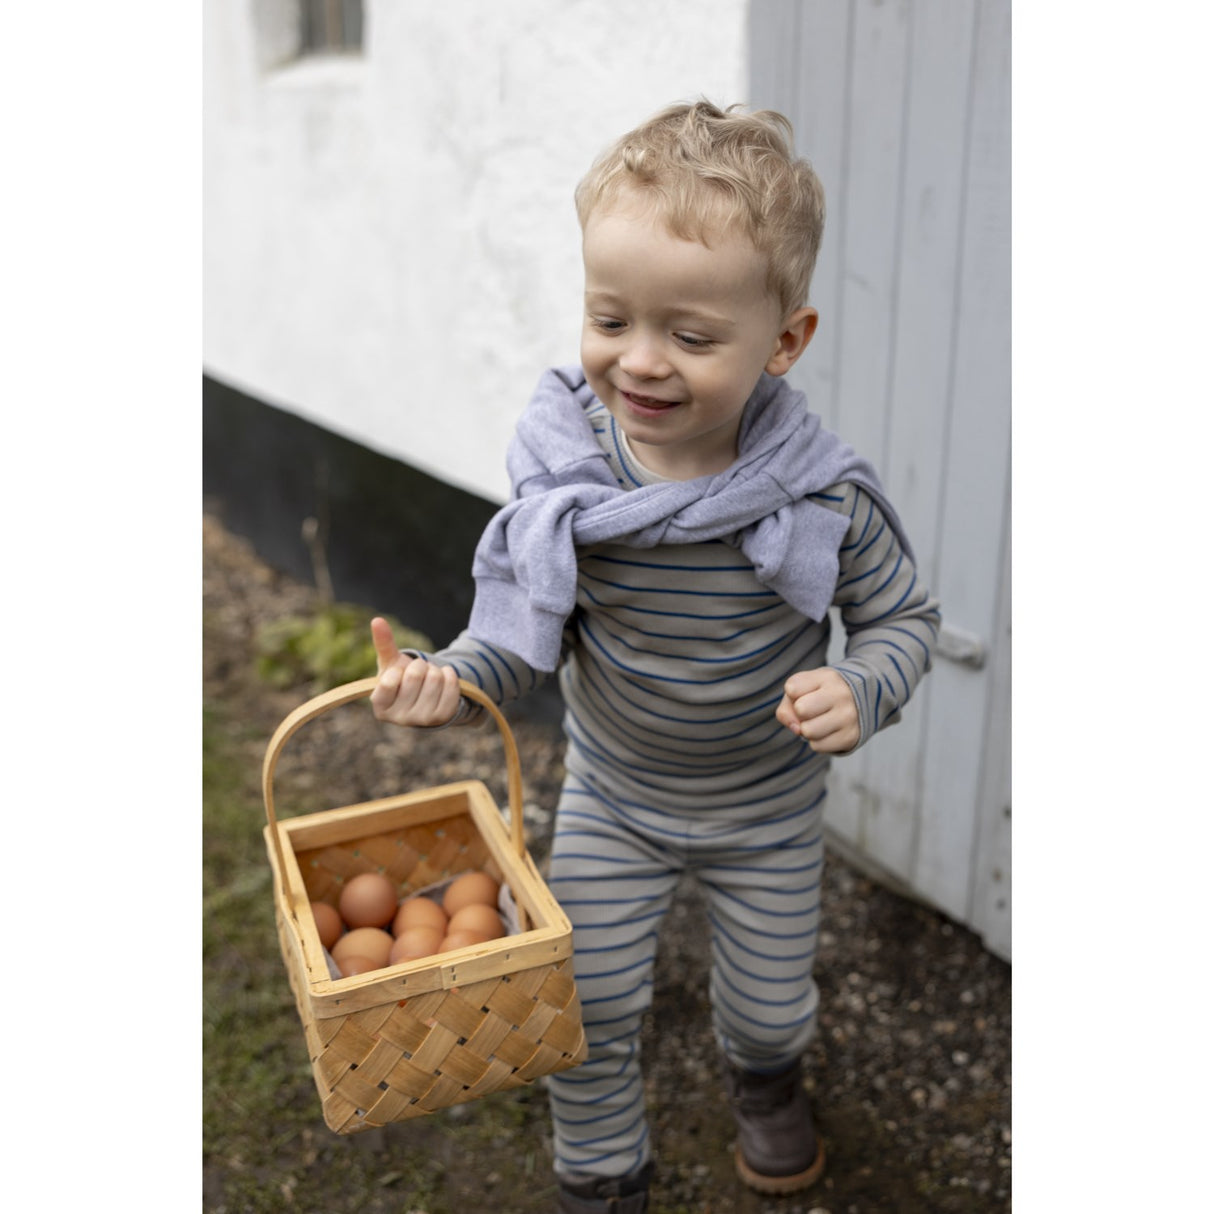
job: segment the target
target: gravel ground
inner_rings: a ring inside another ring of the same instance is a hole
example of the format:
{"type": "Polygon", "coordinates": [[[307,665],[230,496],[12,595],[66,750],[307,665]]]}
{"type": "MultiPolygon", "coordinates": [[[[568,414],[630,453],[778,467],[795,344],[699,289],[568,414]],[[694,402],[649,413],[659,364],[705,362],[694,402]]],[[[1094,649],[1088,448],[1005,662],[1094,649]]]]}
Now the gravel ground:
{"type": "MultiPolygon", "coordinates": [[[[666,925],[658,963],[653,1011],[643,1039],[658,1174],[653,1197],[656,1210],[757,1214],[916,1214],[997,1212],[1011,1209],[1011,972],[973,934],[932,910],[894,894],[832,854],[828,860],[817,976],[821,991],[820,1032],[804,1061],[828,1157],[826,1178],[807,1195],[778,1199],[759,1198],[738,1186],[729,1161],[732,1130],[722,1096],[706,998],[707,942],[698,890],[684,884],[666,925]]],[[[266,620],[307,610],[316,603],[313,589],[278,575],[209,513],[204,519],[204,691],[268,731],[305,693],[268,691],[251,672],[255,629],[266,620]]],[[[401,789],[472,777],[484,779],[502,802],[499,741],[491,731],[465,730],[423,735],[376,725],[367,715],[341,710],[300,731],[279,770],[294,762],[299,787],[318,777],[309,770],[314,755],[341,748],[343,769],[326,773],[326,795],[339,805],[401,789]]],[[[552,720],[510,714],[525,774],[527,838],[541,868],[562,772],[559,729],[552,720]]],[[[402,1127],[388,1127],[359,1148],[391,1150],[402,1127]]],[[[499,1191],[491,1204],[506,1213],[539,1207],[499,1191]]],[[[442,1119],[430,1118],[425,1132],[441,1155],[442,1119]]]]}

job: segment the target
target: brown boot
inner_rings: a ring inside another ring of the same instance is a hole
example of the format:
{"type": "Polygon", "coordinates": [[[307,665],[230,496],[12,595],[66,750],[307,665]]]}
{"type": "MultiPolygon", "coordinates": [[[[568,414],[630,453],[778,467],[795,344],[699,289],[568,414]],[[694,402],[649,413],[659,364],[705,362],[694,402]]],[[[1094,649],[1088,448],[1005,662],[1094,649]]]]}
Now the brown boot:
{"type": "Polygon", "coordinates": [[[563,1180],[559,1181],[558,1198],[558,1214],[647,1214],[649,1187],[654,1168],[653,1162],[649,1160],[637,1175],[623,1178],[598,1178],[576,1183],[563,1180]]]}
{"type": "Polygon", "coordinates": [[[786,1071],[768,1075],[745,1072],[726,1062],[725,1077],[738,1130],[735,1164],[741,1179],[750,1187],[762,1193],[775,1194],[791,1193],[808,1187],[818,1180],[824,1168],[825,1156],[823,1146],[815,1131],[808,1097],[803,1085],[799,1061],[786,1071]]]}

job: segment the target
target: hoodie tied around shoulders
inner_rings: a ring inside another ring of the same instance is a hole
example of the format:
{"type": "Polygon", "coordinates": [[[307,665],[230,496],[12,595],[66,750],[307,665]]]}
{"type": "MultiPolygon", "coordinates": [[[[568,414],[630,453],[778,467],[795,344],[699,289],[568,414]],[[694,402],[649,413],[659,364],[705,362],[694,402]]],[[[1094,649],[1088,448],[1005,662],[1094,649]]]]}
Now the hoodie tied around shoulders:
{"type": "Polygon", "coordinates": [[[870,463],[821,425],[802,394],[782,379],[763,374],[743,409],[736,460],[727,470],[710,476],[625,489],[618,484],[583,410],[594,396],[579,365],[546,371],[520,421],[506,457],[512,488],[511,500],[491,519],[476,549],[473,564],[476,592],[468,631],[472,637],[518,655],[536,670],[552,672],[559,662],[563,629],[577,602],[577,548],[610,541],[638,548],[719,540],[738,548],[754,567],[757,578],[811,620],[820,621],[831,605],[838,575],[838,548],[848,528],[849,518],[810,500],[810,496],[844,480],[857,483],[874,498],[910,556],[910,545],[870,463]]]}

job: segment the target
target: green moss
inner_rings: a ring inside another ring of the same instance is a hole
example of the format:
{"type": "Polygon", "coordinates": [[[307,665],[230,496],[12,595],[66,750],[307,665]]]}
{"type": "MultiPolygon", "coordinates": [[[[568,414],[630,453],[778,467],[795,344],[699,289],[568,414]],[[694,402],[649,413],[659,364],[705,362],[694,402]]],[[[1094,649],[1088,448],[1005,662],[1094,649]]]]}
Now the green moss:
{"type": "MultiPolygon", "coordinates": [[[[355,604],[332,603],[321,606],[311,615],[285,617],[263,625],[257,636],[257,668],[259,676],[273,686],[288,687],[306,684],[312,696],[336,686],[376,674],[376,656],[370,633],[370,621],[376,613],[355,604]]],[[[390,617],[386,617],[399,647],[427,650],[434,648],[430,639],[390,617]]]]}

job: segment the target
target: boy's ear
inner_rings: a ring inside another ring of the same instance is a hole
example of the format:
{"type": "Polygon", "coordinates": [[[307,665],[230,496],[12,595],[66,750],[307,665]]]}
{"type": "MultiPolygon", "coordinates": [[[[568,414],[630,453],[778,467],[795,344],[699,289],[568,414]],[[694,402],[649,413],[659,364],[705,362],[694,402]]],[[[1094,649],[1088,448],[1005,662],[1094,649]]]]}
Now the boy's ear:
{"type": "Polygon", "coordinates": [[[783,376],[794,364],[812,339],[818,323],[818,312],[809,306],[798,309],[790,314],[778,338],[772,356],[764,368],[772,376],[783,376]]]}

